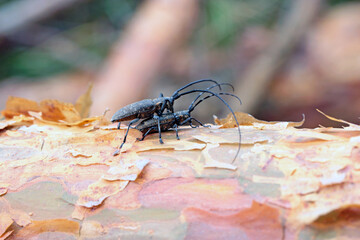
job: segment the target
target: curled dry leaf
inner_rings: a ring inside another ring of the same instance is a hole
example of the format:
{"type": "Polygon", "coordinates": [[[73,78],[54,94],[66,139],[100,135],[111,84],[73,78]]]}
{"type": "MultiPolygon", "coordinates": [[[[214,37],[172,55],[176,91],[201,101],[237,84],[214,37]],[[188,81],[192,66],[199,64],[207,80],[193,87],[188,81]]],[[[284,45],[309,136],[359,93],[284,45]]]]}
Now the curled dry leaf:
{"type": "Polygon", "coordinates": [[[360,130],[359,125],[354,124],[346,121],[344,120],[338,119],[330,116],[324,113],[318,109],[317,110],[317,111],[329,119],[333,121],[334,121],[347,124],[348,125],[349,125],[348,129],[355,130],[360,130]]]}
{"type": "Polygon", "coordinates": [[[90,83],[88,88],[86,92],[77,99],[75,106],[75,108],[81,117],[82,118],[88,118],[90,113],[90,109],[92,105],[91,93],[92,91],[93,85],[94,84],[90,83]]]}
{"type": "Polygon", "coordinates": [[[34,112],[41,112],[44,120],[51,121],[55,122],[60,120],[71,123],[80,120],[81,118],[79,114],[73,105],[69,103],[63,103],[59,101],[55,100],[44,100],[39,103],[25,99],[16,97],[12,97],[10,96],[6,104],[6,109],[2,111],[2,115],[3,115],[7,118],[11,118],[15,116],[22,115],[29,116],[29,111],[34,112]]]}
{"type": "Polygon", "coordinates": [[[40,112],[40,107],[38,103],[34,101],[18,97],[16,97],[10,96],[7,101],[6,103],[6,107],[1,113],[4,117],[10,119],[14,117],[15,116],[23,115],[28,116],[28,111],[39,112],[40,112]]]}
{"type": "Polygon", "coordinates": [[[87,92],[78,99],[75,106],[70,103],[66,103],[51,99],[41,101],[40,103],[30,100],[18,97],[10,96],[7,101],[5,109],[1,113],[5,118],[10,119],[16,116],[33,116],[39,120],[49,124],[54,123],[60,124],[75,125],[84,125],[97,120],[101,120],[101,117],[97,117],[87,118],[89,114],[90,108],[92,103],[91,96],[92,84],[90,84],[87,92]]]}
{"type": "MultiPolygon", "coordinates": [[[[303,119],[299,122],[280,122],[274,121],[270,122],[259,120],[255,118],[249,114],[240,112],[236,112],[235,115],[238,121],[239,125],[243,125],[247,126],[251,125],[259,129],[273,129],[277,130],[284,129],[288,127],[298,127],[302,126],[305,120],[305,116],[303,114],[303,119]],[[275,125],[276,126],[271,126],[271,125],[275,125]]],[[[224,119],[218,119],[215,115],[214,120],[214,122],[218,125],[222,125],[222,128],[232,128],[237,126],[234,118],[232,114],[228,114],[226,118],[224,119]]]]}

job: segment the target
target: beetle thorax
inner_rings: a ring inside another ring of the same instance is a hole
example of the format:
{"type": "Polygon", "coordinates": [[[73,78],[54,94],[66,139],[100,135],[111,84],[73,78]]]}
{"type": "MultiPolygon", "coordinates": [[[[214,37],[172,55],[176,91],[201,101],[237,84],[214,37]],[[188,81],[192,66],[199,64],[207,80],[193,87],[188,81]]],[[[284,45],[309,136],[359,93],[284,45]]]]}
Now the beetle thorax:
{"type": "Polygon", "coordinates": [[[169,105],[173,104],[171,102],[171,98],[167,97],[158,97],[160,98],[156,98],[152,100],[154,104],[155,105],[157,110],[160,110],[162,108],[163,104],[165,104],[164,109],[167,108],[165,109],[169,109],[172,107],[169,105]]]}
{"type": "Polygon", "coordinates": [[[180,122],[181,122],[189,118],[190,116],[190,115],[189,111],[185,110],[177,112],[176,113],[176,120],[180,122]]]}

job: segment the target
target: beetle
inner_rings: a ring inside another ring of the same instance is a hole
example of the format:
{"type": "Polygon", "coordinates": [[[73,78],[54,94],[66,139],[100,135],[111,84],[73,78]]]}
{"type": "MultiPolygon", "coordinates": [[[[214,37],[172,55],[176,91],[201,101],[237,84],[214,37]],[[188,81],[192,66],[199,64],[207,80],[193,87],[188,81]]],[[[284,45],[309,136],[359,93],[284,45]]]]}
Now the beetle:
{"type": "MultiPolygon", "coordinates": [[[[155,132],[159,132],[159,141],[161,138],[161,132],[166,131],[170,129],[175,129],[176,137],[179,141],[178,130],[178,126],[181,126],[187,124],[194,128],[198,126],[192,126],[192,121],[196,121],[199,125],[204,126],[201,122],[191,116],[191,113],[200,103],[208,98],[215,96],[221,100],[229,109],[233,115],[238,127],[239,139],[239,145],[238,150],[235,157],[233,161],[235,160],[240,151],[241,138],[241,134],[239,124],[235,114],[231,108],[226,101],[222,99],[219,95],[226,95],[234,97],[241,103],[241,100],[236,95],[228,93],[221,92],[219,93],[212,93],[211,95],[207,96],[195,103],[202,94],[201,94],[192,102],[187,110],[180,111],[173,113],[166,113],[161,116],[155,116],[150,119],[146,119],[139,123],[135,128],[143,133],[142,138],[137,140],[142,141],[150,133],[155,132]]],[[[162,139],[160,142],[162,143],[162,139]]]]}
{"type": "MultiPolygon", "coordinates": [[[[156,126],[161,132],[161,128],[166,130],[170,128],[173,121],[175,121],[179,123],[189,118],[190,118],[190,113],[194,110],[196,106],[204,100],[210,97],[214,96],[214,94],[207,96],[195,104],[195,102],[206,92],[201,92],[192,102],[189,106],[188,110],[186,110],[178,112],[172,114],[170,113],[161,115],[164,117],[161,117],[155,116],[152,118],[143,120],[140,124],[138,124],[135,128],[143,132],[143,130],[149,128],[154,128],[155,130],[156,126]],[[158,124],[160,118],[160,123],[161,127],[159,129],[158,124]]],[[[231,84],[227,83],[219,83],[221,84],[216,84],[209,87],[204,90],[209,90],[219,85],[222,86],[226,85],[231,87],[234,92],[234,88],[231,84]]],[[[220,92],[219,95],[230,95],[238,99],[241,105],[241,99],[236,96],[232,94],[220,92]]],[[[202,124],[197,119],[193,118],[191,119],[197,122],[202,126],[204,125],[202,124]]],[[[191,127],[193,127],[191,121],[190,122],[191,127]]],[[[162,140],[158,140],[160,141],[161,144],[162,140]]],[[[161,139],[161,136],[158,138],[161,139]]]]}
{"type": "Polygon", "coordinates": [[[160,116],[165,109],[167,109],[173,113],[173,104],[175,100],[182,96],[187,94],[187,92],[179,94],[179,92],[193,85],[203,82],[212,82],[220,86],[220,85],[217,81],[210,79],[202,79],[190,83],[180,88],[173,93],[171,97],[164,97],[161,92],[159,97],[154,99],[145,99],[128,105],[122,108],[115,113],[111,118],[111,122],[119,122],[118,127],[119,129],[121,121],[126,121],[130,120],[147,118],[152,117],[155,113],[160,116]]]}
{"type": "MultiPolygon", "coordinates": [[[[139,123],[135,128],[143,133],[142,139],[137,139],[141,141],[149,134],[155,132],[159,132],[159,138],[161,138],[161,132],[166,131],[172,128],[175,128],[176,134],[177,139],[179,140],[177,129],[177,127],[182,125],[189,124],[193,128],[199,127],[192,125],[192,119],[196,122],[201,126],[207,127],[194,117],[191,117],[191,113],[198,104],[204,100],[208,98],[214,96],[212,95],[206,97],[195,104],[195,105],[191,104],[188,110],[184,110],[171,113],[165,113],[161,116],[155,116],[150,119],[146,119],[139,123]],[[161,122],[159,127],[158,122],[161,122]]],[[[220,92],[218,95],[229,95],[234,97],[241,101],[238,97],[232,94],[220,92]]]]}
{"type": "MultiPolygon", "coordinates": [[[[111,118],[111,122],[118,122],[118,129],[120,129],[120,125],[121,121],[126,121],[131,120],[129,124],[122,143],[118,149],[121,149],[126,140],[130,127],[141,119],[150,119],[156,114],[159,116],[161,116],[166,108],[170,112],[174,113],[173,107],[174,101],[184,95],[200,91],[201,90],[196,89],[189,91],[181,93],[180,92],[185,89],[193,85],[204,82],[211,82],[216,84],[221,91],[221,86],[217,81],[210,79],[202,79],[190,83],[180,88],[173,93],[171,97],[164,97],[162,92],[159,97],[155,99],[147,99],[136,102],[128,105],[122,108],[115,113],[111,118]]],[[[119,154],[117,150],[114,154],[115,155],[119,154]]]]}

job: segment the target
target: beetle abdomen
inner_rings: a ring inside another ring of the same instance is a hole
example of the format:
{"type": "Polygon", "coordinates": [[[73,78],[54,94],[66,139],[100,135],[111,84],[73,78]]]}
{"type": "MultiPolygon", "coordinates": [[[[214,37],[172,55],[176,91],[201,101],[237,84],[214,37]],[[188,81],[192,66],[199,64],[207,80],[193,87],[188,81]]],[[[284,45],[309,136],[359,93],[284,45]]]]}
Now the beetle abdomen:
{"type": "Polygon", "coordinates": [[[154,128],[154,130],[150,132],[157,132],[158,124],[159,119],[160,121],[160,126],[162,131],[166,131],[174,125],[176,120],[175,117],[176,116],[172,113],[162,115],[160,118],[153,118],[144,120],[138,124],[135,128],[140,131],[144,133],[145,132],[149,129],[152,128],[154,128]]]}
{"type": "Polygon", "coordinates": [[[130,104],[124,107],[119,110],[112,116],[111,121],[112,122],[126,121],[131,120],[137,118],[145,118],[152,117],[153,115],[156,110],[156,106],[153,101],[154,100],[148,99],[146,99],[141,101],[130,104]]]}

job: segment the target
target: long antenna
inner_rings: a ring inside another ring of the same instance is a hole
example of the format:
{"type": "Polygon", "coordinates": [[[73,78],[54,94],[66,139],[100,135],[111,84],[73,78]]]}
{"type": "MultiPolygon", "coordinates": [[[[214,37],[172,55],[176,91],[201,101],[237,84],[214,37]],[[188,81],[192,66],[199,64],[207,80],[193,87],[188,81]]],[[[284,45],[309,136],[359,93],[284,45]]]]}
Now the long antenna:
{"type": "MultiPolygon", "coordinates": [[[[203,82],[212,82],[216,84],[217,85],[221,85],[216,81],[211,79],[199,79],[201,80],[194,81],[188,84],[187,84],[184,86],[175,91],[172,96],[174,97],[177,96],[178,93],[183,90],[193,85],[203,82]]],[[[221,87],[219,86],[220,91],[221,89],[221,87]]]]}
{"type": "Polygon", "coordinates": [[[218,94],[211,91],[207,90],[194,89],[184,93],[180,94],[178,97],[189,94],[195,92],[201,92],[208,93],[214,96],[215,96],[223,102],[228,108],[231,112],[234,118],[238,128],[239,140],[239,146],[236,154],[235,157],[232,162],[234,162],[238,155],[240,151],[241,141],[241,133],[238,121],[235,114],[227,102],[218,95],[218,94]]]}
{"type": "MultiPolygon", "coordinates": [[[[189,107],[189,111],[190,109],[195,102],[205,93],[203,92],[199,94],[192,102],[189,107]]],[[[220,86],[226,85],[231,87],[233,92],[234,90],[233,84],[232,86],[230,83],[221,83],[218,85],[222,85],[220,86]]],[[[209,90],[217,86],[219,86],[216,84],[214,85],[209,87],[204,90],[209,90]]]]}
{"type": "MultiPolygon", "coordinates": [[[[190,109],[189,107],[189,112],[191,112],[195,109],[197,105],[201,103],[203,101],[209,98],[215,96],[213,95],[209,95],[200,100],[193,106],[192,105],[190,109]]],[[[226,95],[231,96],[237,99],[238,100],[240,104],[242,104],[241,99],[237,96],[233,94],[229,93],[228,93],[221,92],[216,94],[221,95],[226,95]]]]}

